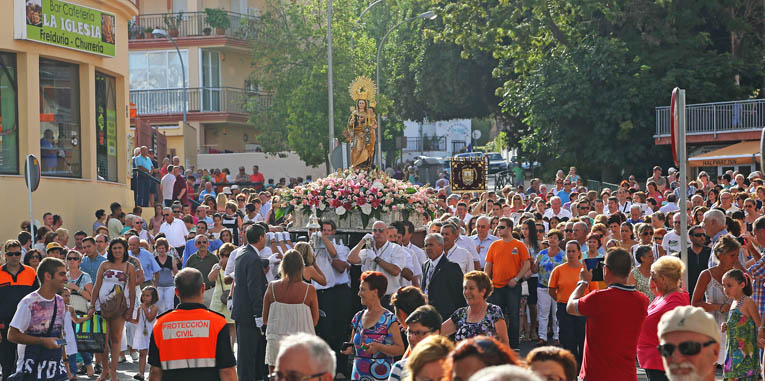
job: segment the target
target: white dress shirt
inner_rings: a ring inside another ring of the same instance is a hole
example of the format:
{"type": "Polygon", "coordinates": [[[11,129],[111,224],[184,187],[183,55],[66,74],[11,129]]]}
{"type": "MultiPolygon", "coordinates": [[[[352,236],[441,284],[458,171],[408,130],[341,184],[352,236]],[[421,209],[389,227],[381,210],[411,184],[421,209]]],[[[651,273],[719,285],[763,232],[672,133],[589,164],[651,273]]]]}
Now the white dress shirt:
{"type": "Polygon", "coordinates": [[[183,221],[177,218],[174,218],[172,223],[168,224],[168,221],[163,222],[160,228],[160,233],[164,233],[167,240],[170,246],[175,247],[185,247],[186,243],[185,237],[188,235],[188,231],[183,221]]]}
{"type": "Polygon", "coordinates": [[[487,234],[486,238],[482,239],[481,240],[477,234],[470,237],[473,241],[476,246],[479,255],[480,263],[483,269],[485,267],[486,259],[490,245],[495,241],[496,241],[500,238],[490,234],[487,234]]]}
{"type": "Polygon", "coordinates": [[[386,277],[388,282],[386,295],[391,295],[400,288],[400,274],[395,276],[389,273],[381,266],[374,262],[374,259],[379,256],[381,260],[394,265],[400,269],[404,269],[406,265],[406,254],[401,246],[387,241],[381,248],[367,249],[362,249],[360,253],[361,265],[362,272],[369,271],[378,271],[383,273],[386,277]]]}
{"type": "Polygon", "coordinates": [[[472,255],[465,249],[455,244],[451,249],[446,252],[446,258],[450,261],[458,264],[462,270],[463,274],[474,270],[474,266],[473,259],[472,255]]]}

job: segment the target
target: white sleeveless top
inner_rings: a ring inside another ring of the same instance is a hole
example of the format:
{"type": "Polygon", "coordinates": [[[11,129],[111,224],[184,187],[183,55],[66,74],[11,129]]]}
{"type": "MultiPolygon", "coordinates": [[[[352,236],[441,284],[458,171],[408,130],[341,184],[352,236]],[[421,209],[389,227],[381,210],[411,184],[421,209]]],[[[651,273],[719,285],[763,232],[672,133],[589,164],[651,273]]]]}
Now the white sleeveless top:
{"type": "Polygon", "coordinates": [[[311,309],[305,302],[310,286],[305,283],[306,287],[306,292],[302,302],[298,304],[290,304],[278,302],[275,296],[274,287],[272,287],[272,295],[275,301],[270,305],[266,335],[267,340],[274,339],[279,336],[283,336],[301,332],[315,334],[311,309]]]}

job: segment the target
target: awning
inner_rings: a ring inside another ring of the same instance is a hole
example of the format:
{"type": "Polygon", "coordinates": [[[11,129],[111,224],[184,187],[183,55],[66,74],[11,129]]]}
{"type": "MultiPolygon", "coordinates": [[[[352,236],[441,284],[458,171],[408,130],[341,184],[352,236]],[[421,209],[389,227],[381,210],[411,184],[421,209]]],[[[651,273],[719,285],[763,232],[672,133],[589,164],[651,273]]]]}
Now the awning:
{"type": "Polygon", "coordinates": [[[732,145],[715,150],[693,157],[689,158],[689,163],[690,167],[711,167],[733,165],[757,164],[760,156],[760,141],[744,141],[732,145]]]}

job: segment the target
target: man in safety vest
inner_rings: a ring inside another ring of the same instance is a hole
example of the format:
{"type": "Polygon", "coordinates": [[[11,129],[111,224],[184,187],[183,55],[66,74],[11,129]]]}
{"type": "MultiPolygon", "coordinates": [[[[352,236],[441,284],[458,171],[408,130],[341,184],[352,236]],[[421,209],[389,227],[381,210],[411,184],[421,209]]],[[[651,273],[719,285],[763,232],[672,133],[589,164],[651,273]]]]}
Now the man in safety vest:
{"type": "Polygon", "coordinates": [[[167,380],[210,380],[237,381],[236,362],[230,342],[229,330],[224,316],[209,310],[202,304],[205,288],[202,273],[193,268],[186,268],[178,272],[174,280],[176,292],[181,302],[175,310],[168,311],[158,317],[152,331],[149,351],[148,362],[151,366],[149,381],[167,380]]]}

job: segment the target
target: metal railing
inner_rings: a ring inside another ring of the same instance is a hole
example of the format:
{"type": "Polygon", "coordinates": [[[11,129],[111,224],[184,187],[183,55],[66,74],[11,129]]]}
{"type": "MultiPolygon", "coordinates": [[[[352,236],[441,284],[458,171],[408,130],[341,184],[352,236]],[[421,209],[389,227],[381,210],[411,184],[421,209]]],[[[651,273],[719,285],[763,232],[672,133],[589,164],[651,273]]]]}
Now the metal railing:
{"type": "Polygon", "coordinates": [[[129,40],[152,39],[151,30],[158,28],[166,30],[173,37],[190,37],[223,35],[232,38],[244,40],[255,37],[255,26],[258,18],[249,15],[231,12],[226,12],[230,23],[229,27],[219,32],[207,22],[205,12],[189,12],[185,13],[175,13],[145,14],[137,16],[135,23],[129,27],[129,40]]]}
{"type": "Polygon", "coordinates": [[[446,151],[446,136],[434,137],[427,137],[422,138],[418,137],[406,137],[407,142],[406,147],[404,150],[410,152],[421,151],[419,152],[432,151],[446,151]]]}
{"type": "MultiPolygon", "coordinates": [[[[739,101],[696,104],[687,105],[687,134],[716,134],[722,132],[754,130],[765,128],[765,98],[739,101]]],[[[655,108],[656,116],[656,137],[670,136],[670,106],[664,106],[655,108]]]]}
{"type": "MultiPolygon", "coordinates": [[[[270,107],[271,97],[267,95],[238,88],[225,87],[217,88],[188,88],[187,112],[220,112],[246,114],[250,112],[247,106],[248,101],[255,97],[256,107],[270,107]]],[[[175,114],[184,113],[184,89],[157,89],[155,90],[130,90],[130,101],[136,105],[138,115],[175,114]]]]}

